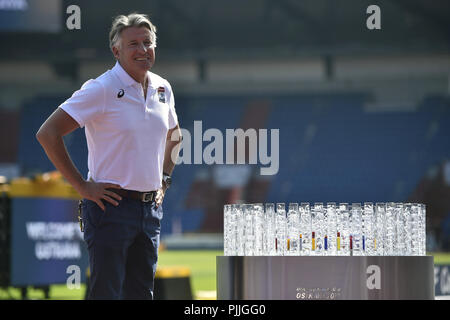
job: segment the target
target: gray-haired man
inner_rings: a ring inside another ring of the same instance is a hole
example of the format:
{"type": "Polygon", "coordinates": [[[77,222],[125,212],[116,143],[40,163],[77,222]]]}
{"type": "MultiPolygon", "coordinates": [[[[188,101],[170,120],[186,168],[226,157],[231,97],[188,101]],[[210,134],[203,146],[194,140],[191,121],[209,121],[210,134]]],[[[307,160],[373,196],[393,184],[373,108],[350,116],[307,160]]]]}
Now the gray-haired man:
{"type": "Polygon", "coordinates": [[[168,81],[149,71],[155,61],[156,29],[146,15],[139,14],[115,17],[110,34],[110,47],[117,61],[115,67],[96,78],[89,80],[54,112],[41,127],[36,137],[55,166],[82,196],[82,214],[84,222],[84,238],[88,246],[91,272],[90,292],[89,299],[152,299],[159,243],[160,224],[163,214],[161,205],[166,191],[169,186],[176,159],[171,158],[171,154],[179,154],[181,135],[175,110],[173,92],[168,81]],[[88,175],[85,181],[73,164],[65,148],[62,137],[79,127],[85,127],[88,146],[88,175]],[[178,134],[179,141],[171,141],[172,133],[178,134]]]}

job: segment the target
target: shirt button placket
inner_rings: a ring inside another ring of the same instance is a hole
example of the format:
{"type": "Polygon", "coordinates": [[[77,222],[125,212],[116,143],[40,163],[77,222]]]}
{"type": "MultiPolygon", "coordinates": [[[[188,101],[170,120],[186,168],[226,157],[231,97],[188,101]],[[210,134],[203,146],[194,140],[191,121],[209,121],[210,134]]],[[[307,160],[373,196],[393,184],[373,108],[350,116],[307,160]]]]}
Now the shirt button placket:
{"type": "MultiPolygon", "coordinates": [[[[143,103],[143,108],[146,120],[148,117],[147,104],[146,98],[144,94],[144,91],[141,85],[140,87],[140,91],[143,103]]],[[[147,89],[147,98],[149,93],[147,89]]]]}

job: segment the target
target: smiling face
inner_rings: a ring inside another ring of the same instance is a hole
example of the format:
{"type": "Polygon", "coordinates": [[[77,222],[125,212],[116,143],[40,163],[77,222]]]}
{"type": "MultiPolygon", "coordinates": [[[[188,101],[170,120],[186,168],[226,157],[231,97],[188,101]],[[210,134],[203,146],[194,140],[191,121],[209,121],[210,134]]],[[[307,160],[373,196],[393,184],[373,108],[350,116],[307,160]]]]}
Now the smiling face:
{"type": "Polygon", "coordinates": [[[154,46],[151,40],[151,31],[145,27],[130,27],[125,29],[121,32],[119,41],[112,48],[114,55],[121,65],[124,70],[133,78],[138,82],[143,83],[145,79],[146,73],[153,65],[155,60],[155,51],[154,46]]]}

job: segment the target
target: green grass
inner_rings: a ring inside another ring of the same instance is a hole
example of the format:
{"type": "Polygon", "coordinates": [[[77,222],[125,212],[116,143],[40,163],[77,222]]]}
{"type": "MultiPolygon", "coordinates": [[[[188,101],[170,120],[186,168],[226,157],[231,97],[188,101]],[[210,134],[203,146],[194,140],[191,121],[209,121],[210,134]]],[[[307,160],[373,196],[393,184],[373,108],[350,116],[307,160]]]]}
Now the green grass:
{"type": "MultiPolygon", "coordinates": [[[[216,291],[216,255],[223,255],[223,251],[197,250],[166,250],[160,252],[158,266],[160,268],[175,266],[186,267],[190,270],[191,287],[195,297],[201,298],[198,293],[204,291],[216,291]]],[[[76,300],[83,299],[86,286],[82,285],[80,289],[69,290],[65,285],[51,285],[50,299],[67,300],[76,300]]],[[[15,288],[0,288],[0,299],[20,299],[20,290],[15,288]]],[[[450,253],[427,253],[433,255],[435,264],[450,264],[450,253]]],[[[30,299],[45,299],[42,290],[34,289],[30,287],[28,294],[30,299]]]]}
{"type": "Polygon", "coordinates": [[[159,256],[158,268],[163,268],[167,266],[183,266],[189,268],[191,273],[190,280],[191,278],[191,287],[194,295],[200,291],[216,291],[216,256],[224,254],[222,250],[213,251],[207,250],[198,250],[194,251],[190,250],[168,250],[166,251],[162,251],[159,256]]]}
{"type": "MultiPolygon", "coordinates": [[[[71,290],[67,288],[65,284],[60,284],[56,285],[50,285],[50,299],[59,300],[79,300],[84,299],[85,285],[81,283],[80,289],[75,289],[71,290]]],[[[21,299],[21,293],[19,289],[9,287],[11,288],[0,288],[0,299],[21,299]]],[[[28,286],[28,298],[34,300],[41,299],[45,299],[45,295],[41,289],[36,289],[28,286]]]]}
{"type": "MultiPolygon", "coordinates": [[[[191,288],[194,297],[198,297],[198,291],[216,291],[216,255],[224,255],[222,250],[215,251],[205,250],[164,250],[159,253],[158,269],[173,266],[187,267],[190,271],[191,288]]],[[[52,285],[50,288],[50,299],[67,300],[78,300],[84,298],[85,286],[82,284],[80,289],[68,289],[64,283],[59,285],[52,285]]],[[[21,295],[20,290],[15,288],[0,288],[0,299],[20,299],[21,295]]],[[[42,290],[29,287],[28,296],[31,299],[44,299],[45,297],[42,290]]]]}
{"type": "Polygon", "coordinates": [[[450,252],[445,252],[443,253],[426,253],[429,255],[433,255],[434,257],[434,264],[437,264],[450,265],[450,252]]]}

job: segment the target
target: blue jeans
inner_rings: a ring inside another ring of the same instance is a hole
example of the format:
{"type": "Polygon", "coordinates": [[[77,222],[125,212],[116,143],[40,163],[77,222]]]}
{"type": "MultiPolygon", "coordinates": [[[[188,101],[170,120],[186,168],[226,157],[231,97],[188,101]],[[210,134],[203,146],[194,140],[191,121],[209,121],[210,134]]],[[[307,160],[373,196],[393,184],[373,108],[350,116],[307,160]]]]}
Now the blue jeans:
{"type": "Polygon", "coordinates": [[[93,201],[83,199],[82,206],[82,216],[84,223],[84,239],[87,244],[90,264],[90,284],[89,299],[153,299],[154,278],[156,270],[158,249],[160,238],[160,223],[163,216],[162,206],[156,208],[154,201],[145,203],[140,201],[123,197],[117,207],[103,200],[106,210],[104,211],[93,201]]]}

